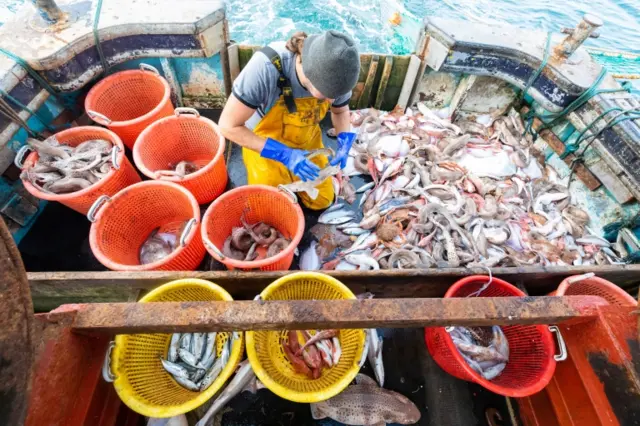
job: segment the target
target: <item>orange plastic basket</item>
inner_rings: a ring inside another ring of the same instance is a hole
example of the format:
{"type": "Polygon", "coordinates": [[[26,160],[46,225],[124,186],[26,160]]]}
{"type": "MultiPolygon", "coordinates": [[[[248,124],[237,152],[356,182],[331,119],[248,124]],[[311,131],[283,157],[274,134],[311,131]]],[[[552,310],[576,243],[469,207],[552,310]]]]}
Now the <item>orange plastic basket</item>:
{"type": "Polygon", "coordinates": [[[292,262],[295,249],[301,240],[304,229],[304,217],[296,196],[288,191],[264,185],[252,185],[236,188],[222,195],[211,204],[205,213],[201,230],[206,249],[215,259],[223,263],[229,269],[288,270],[292,262]],[[264,222],[274,227],[286,237],[291,239],[289,246],[277,255],[269,258],[255,261],[241,261],[229,258],[223,255],[221,250],[227,237],[230,236],[234,227],[242,226],[240,218],[245,210],[248,223],[264,222]]]}
{"type": "Polygon", "coordinates": [[[581,275],[568,277],[563,280],[556,291],[552,292],[551,296],[591,295],[603,297],[609,304],[619,306],[635,306],[636,302],[634,298],[618,286],[604,279],[595,276],[591,276],[587,275],[581,275]]]}
{"type": "Polygon", "coordinates": [[[139,134],[150,124],[163,117],[171,115],[173,111],[173,106],[170,99],[170,87],[167,81],[161,76],[156,68],[146,64],[140,64],[140,70],[129,70],[116,73],[101,80],[89,91],[85,100],[85,109],[89,117],[99,124],[106,126],[120,136],[125,145],[132,149],[139,134]]]}
{"type": "Polygon", "coordinates": [[[197,110],[190,108],[176,108],[174,116],[165,117],[148,126],[138,137],[133,149],[133,158],[138,169],[145,175],[151,178],[174,182],[187,188],[196,198],[200,205],[211,202],[224,191],[228,180],[224,157],[225,140],[216,124],[207,118],[201,117],[197,110]],[[177,176],[164,176],[158,173],[159,170],[167,170],[181,161],[188,161],[198,165],[198,170],[181,178],[177,176]]]}
{"type": "MultiPolygon", "coordinates": [[[[513,397],[525,397],[536,393],[543,389],[550,382],[556,367],[553,338],[548,327],[541,325],[516,325],[501,327],[509,343],[510,357],[505,369],[498,377],[490,381],[486,380],[469,366],[458,351],[449,334],[444,327],[435,327],[425,328],[425,338],[428,349],[435,362],[445,371],[460,379],[475,382],[497,394],[513,397]]],[[[470,276],[456,282],[446,293],[444,297],[465,297],[480,289],[487,281],[487,276],[470,276]]],[[[490,286],[481,293],[479,297],[497,297],[526,296],[518,288],[500,279],[494,278],[490,286]]]]}
{"type": "MultiPolygon", "coordinates": [[[[43,192],[28,181],[23,180],[23,185],[31,194],[40,199],[59,202],[68,207],[82,214],[86,214],[93,203],[102,195],[113,195],[130,185],[142,181],[131,163],[125,156],[123,143],[116,134],[106,129],[95,126],[82,126],[61,131],[55,135],[60,143],[74,147],[85,141],[96,139],[109,140],[114,146],[112,154],[113,165],[105,177],[92,185],[82,190],[65,194],[55,194],[43,192]]],[[[22,170],[27,170],[34,166],[39,157],[36,152],[30,153],[24,163],[19,163],[24,155],[30,148],[25,145],[18,153],[16,157],[16,163],[22,170]]]]}
{"type": "Polygon", "coordinates": [[[176,270],[195,270],[204,258],[205,251],[199,230],[200,207],[194,197],[184,188],[171,182],[145,181],[131,186],[121,191],[111,198],[106,196],[98,199],[87,215],[92,224],[90,231],[90,245],[93,253],[98,260],[109,269],[123,271],[176,270]],[[139,261],[139,251],[141,246],[153,230],[161,226],[187,222],[181,235],[179,246],[170,255],[159,261],[143,265],[139,261]]]}

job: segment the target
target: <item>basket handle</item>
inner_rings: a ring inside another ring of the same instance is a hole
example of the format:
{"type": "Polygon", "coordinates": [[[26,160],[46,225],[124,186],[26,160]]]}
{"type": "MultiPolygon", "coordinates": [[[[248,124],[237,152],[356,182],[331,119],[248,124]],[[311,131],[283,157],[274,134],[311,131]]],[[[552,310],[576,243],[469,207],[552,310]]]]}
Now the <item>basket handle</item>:
{"type": "Polygon", "coordinates": [[[180,246],[183,247],[186,245],[186,240],[188,237],[193,227],[197,222],[197,218],[191,218],[187,223],[180,237],[180,246]]]}
{"type": "Polygon", "coordinates": [[[141,63],[138,68],[142,71],[148,71],[152,72],[157,75],[160,75],[159,70],[151,65],[145,63],[141,63]]]}
{"type": "Polygon", "coordinates": [[[113,350],[115,346],[115,341],[110,341],[108,346],[102,368],[102,377],[106,382],[111,383],[115,381],[116,377],[111,370],[111,355],[113,350]]]}
{"type": "Polygon", "coordinates": [[[215,245],[206,239],[204,242],[204,244],[208,247],[218,256],[220,260],[224,260],[226,257],[215,245]]]}
{"type": "Polygon", "coordinates": [[[281,185],[278,185],[277,189],[282,192],[289,196],[291,199],[292,203],[297,204],[298,202],[298,198],[296,194],[284,186],[285,185],[279,184],[281,185]]]}
{"type": "Polygon", "coordinates": [[[569,284],[573,284],[580,281],[587,279],[589,279],[595,276],[595,273],[592,272],[567,278],[567,283],[569,284]]]}
{"type": "Polygon", "coordinates": [[[174,113],[177,117],[183,114],[188,114],[195,115],[198,119],[200,116],[200,114],[196,109],[187,107],[177,107],[179,108],[175,108],[174,113]]]}
{"type": "Polygon", "coordinates": [[[560,352],[558,355],[554,355],[554,360],[558,362],[566,360],[568,355],[566,345],[564,340],[558,327],[556,326],[548,326],[549,331],[555,334],[560,352]]]}
{"type": "Polygon", "coordinates": [[[87,214],[87,218],[90,222],[94,223],[96,220],[96,214],[99,208],[106,202],[111,200],[111,197],[110,197],[106,195],[102,195],[97,199],[96,200],[90,208],[87,214]]]}
{"type": "Polygon", "coordinates": [[[112,165],[115,168],[113,169],[119,170],[120,168],[120,166],[118,162],[118,154],[120,150],[120,148],[116,145],[114,145],[111,155],[112,165]]]}
{"type": "Polygon", "coordinates": [[[94,121],[100,124],[107,126],[112,123],[112,120],[102,114],[92,110],[86,110],[87,115],[94,121]]]}
{"type": "Polygon", "coordinates": [[[33,152],[33,151],[30,146],[25,144],[25,145],[20,148],[17,153],[14,159],[14,165],[20,169],[23,169],[24,165],[24,159],[26,158],[27,152],[33,152]]]}

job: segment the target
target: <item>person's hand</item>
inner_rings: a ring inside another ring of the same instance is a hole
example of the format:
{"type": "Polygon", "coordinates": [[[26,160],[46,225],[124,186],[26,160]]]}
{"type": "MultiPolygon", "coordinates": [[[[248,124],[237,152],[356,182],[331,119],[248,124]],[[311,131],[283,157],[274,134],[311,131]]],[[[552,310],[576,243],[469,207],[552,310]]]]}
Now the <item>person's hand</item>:
{"type": "Polygon", "coordinates": [[[349,152],[354,141],[356,137],[356,133],[350,132],[340,132],[337,137],[337,147],[338,149],[336,154],[330,161],[330,165],[333,166],[340,164],[340,168],[343,169],[346,165],[349,152]]]}
{"type": "Polygon", "coordinates": [[[268,138],[260,154],[261,157],[271,159],[279,162],[286,166],[289,170],[303,181],[314,180],[318,178],[319,171],[319,167],[306,158],[308,151],[291,148],[273,139],[268,138]]]}

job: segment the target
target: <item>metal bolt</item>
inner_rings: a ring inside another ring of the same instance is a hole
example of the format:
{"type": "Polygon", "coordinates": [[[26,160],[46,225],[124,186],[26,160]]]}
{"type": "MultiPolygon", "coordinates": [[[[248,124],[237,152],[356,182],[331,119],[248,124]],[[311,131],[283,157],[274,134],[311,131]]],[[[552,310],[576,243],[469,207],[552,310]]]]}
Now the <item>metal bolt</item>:
{"type": "Polygon", "coordinates": [[[582,19],[582,20],[570,33],[554,50],[556,56],[561,57],[567,57],[577,50],[588,37],[599,27],[603,25],[603,21],[597,16],[590,14],[585,14],[582,19]]]}

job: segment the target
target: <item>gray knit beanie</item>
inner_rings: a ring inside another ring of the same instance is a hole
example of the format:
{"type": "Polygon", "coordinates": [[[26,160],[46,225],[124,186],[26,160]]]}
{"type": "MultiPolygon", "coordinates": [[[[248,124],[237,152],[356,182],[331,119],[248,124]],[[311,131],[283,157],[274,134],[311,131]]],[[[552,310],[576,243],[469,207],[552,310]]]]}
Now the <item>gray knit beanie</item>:
{"type": "Polygon", "coordinates": [[[318,35],[311,35],[305,40],[302,55],[302,62],[303,72],[317,90],[328,98],[334,99],[349,92],[357,83],[360,70],[360,61],[359,54],[354,42],[348,35],[332,30],[330,30],[318,35]]]}

